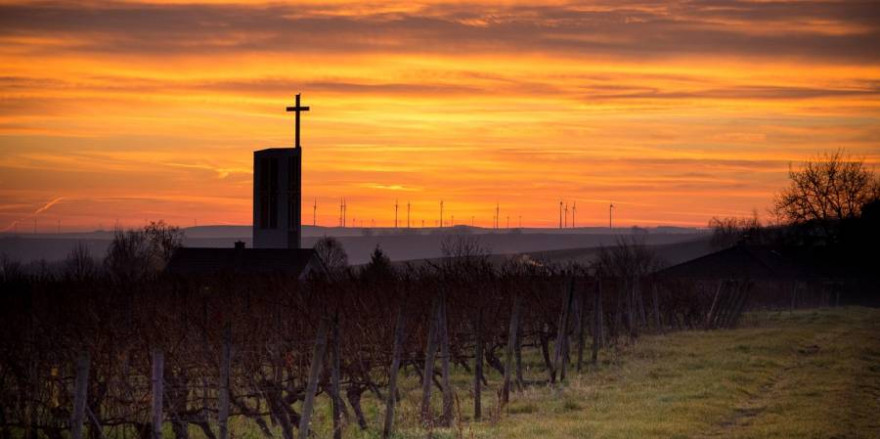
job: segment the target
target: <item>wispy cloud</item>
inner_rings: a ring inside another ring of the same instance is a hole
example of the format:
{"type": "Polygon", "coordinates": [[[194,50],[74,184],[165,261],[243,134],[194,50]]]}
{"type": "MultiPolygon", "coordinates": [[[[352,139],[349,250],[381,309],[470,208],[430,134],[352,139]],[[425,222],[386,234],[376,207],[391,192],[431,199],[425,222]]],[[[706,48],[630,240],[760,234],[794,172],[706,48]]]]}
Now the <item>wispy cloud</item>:
{"type": "Polygon", "coordinates": [[[42,205],[35,210],[31,213],[25,216],[12,221],[8,225],[2,229],[0,229],[0,232],[7,232],[11,230],[16,227],[16,225],[28,220],[32,219],[47,211],[54,206],[65,199],[65,197],[55,197],[42,205]]]}
{"type": "Polygon", "coordinates": [[[32,215],[35,216],[40,214],[46,211],[56,204],[64,200],[64,197],[58,197],[56,198],[51,200],[45,204],[41,207],[34,211],[32,215]]]}
{"type": "Polygon", "coordinates": [[[164,165],[187,169],[194,169],[210,171],[216,173],[218,178],[223,179],[233,174],[252,174],[252,169],[246,168],[240,168],[218,167],[203,163],[193,164],[168,162],[164,165]]]}
{"type": "MultiPolygon", "coordinates": [[[[880,22],[874,2],[785,1],[759,2],[733,0],[719,3],[678,1],[662,4],[627,2],[533,6],[473,2],[452,4],[415,4],[408,10],[391,11],[366,7],[353,10],[350,4],[287,5],[278,3],[258,5],[224,4],[203,5],[183,4],[92,3],[86,7],[77,2],[7,4],[0,6],[0,39],[13,43],[48,35],[63,37],[71,43],[57,50],[119,54],[132,53],[164,56],[185,53],[260,52],[313,53],[419,52],[458,53],[541,52],[640,58],[699,54],[707,56],[802,57],[857,61],[880,60],[873,43],[880,37],[880,22]]],[[[43,44],[33,48],[52,52],[55,46],[43,44]]]]}

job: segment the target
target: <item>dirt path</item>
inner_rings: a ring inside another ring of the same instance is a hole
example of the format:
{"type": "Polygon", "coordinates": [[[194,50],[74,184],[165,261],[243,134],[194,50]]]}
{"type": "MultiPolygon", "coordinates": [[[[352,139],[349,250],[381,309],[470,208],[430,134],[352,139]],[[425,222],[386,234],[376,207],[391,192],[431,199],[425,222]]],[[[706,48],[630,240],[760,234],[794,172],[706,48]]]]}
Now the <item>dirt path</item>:
{"type": "MultiPolygon", "coordinates": [[[[786,424],[795,425],[805,422],[803,418],[810,415],[794,409],[803,398],[803,394],[817,393],[820,398],[835,398],[851,404],[859,404],[853,400],[861,396],[859,390],[865,387],[863,383],[853,380],[842,387],[831,389],[826,393],[820,386],[821,380],[828,374],[828,370],[837,367],[834,351],[843,345],[854,345],[870,351],[872,341],[876,348],[876,339],[863,339],[863,335],[851,325],[840,323],[811,337],[804,337],[793,346],[788,361],[780,365],[775,374],[760,386],[758,390],[732,409],[729,415],[697,438],[740,438],[763,437],[769,425],[771,431],[785,431],[786,424]],[[776,419],[762,419],[770,415],[776,419]]],[[[836,436],[828,437],[857,437],[848,435],[836,436]]],[[[793,437],[783,433],[780,437],[793,437]]],[[[829,414],[827,420],[834,416],[829,414]]]]}
{"type": "Polygon", "coordinates": [[[788,372],[798,366],[793,364],[781,368],[771,379],[761,385],[757,392],[749,396],[747,400],[733,409],[729,416],[713,427],[713,428],[699,438],[718,438],[739,437],[741,432],[752,426],[754,420],[765,412],[770,402],[779,397],[785,382],[788,372]]]}

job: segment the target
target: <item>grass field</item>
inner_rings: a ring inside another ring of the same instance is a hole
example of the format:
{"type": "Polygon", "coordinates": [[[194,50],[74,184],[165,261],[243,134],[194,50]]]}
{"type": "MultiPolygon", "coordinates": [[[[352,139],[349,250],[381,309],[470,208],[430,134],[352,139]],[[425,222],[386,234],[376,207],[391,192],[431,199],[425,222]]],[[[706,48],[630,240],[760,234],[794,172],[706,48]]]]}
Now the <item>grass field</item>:
{"type": "MultiPolygon", "coordinates": [[[[678,332],[666,335],[643,336],[634,343],[603,351],[599,366],[571,376],[565,385],[549,386],[545,381],[513,394],[511,403],[500,411],[496,404],[500,376],[490,375],[490,387],[484,391],[484,420],[472,423],[471,378],[462,370],[456,370],[454,380],[461,416],[452,429],[433,429],[432,437],[519,438],[880,438],[880,309],[838,308],[787,312],[754,312],[746,317],[740,329],[730,330],[678,332]]],[[[403,373],[403,400],[396,419],[397,437],[428,437],[428,433],[418,426],[417,413],[420,390],[414,375],[403,373]]],[[[364,402],[371,430],[361,431],[352,423],[346,427],[346,438],[379,438],[381,410],[375,399],[364,402]]],[[[330,411],[325,400],[316,414],[316,432],[319,437],[332,437],[329,427],[330,411]]],[[[260,437],[256,431],[243,424],[232,425],[236,437],[260,437]]],[[[527,378],[545,380],[543,369],[529,368],[527,378]]]]}

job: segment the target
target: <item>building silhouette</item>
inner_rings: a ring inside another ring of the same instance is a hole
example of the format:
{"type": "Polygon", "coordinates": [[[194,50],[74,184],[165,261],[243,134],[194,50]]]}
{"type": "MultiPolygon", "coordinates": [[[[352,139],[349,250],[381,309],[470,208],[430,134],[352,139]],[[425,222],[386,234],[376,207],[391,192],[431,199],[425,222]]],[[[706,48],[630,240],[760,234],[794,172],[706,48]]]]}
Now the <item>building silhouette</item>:
{"type": "Polygon", "coordinates": [[[278,248],[297,249],[301,247],[301,178],[302,148],[276,148],[254,151],[253,212],[253,244],[255,248],[278,248]]]}
{"type": "MultiPolygon", "coordinates": [[[[300,113],[310,109],[300,105],[300,95],[296,95],[296,107],[287,107],[287,111],[296,111],[295,143],[293,148],[273,148],[254,151],[253,208],[253,248],[247,249],[244,242],[237,242],[233,248],[182,248],[176,251],[166,268],[169,273],[188,277],[211,276],[226,274],[249,275],[263,275],[273,273],[302,278],[312,272],[326,270],[314,249],[301,249],[302,148],[300,144],[300,113]]],[[[345,224],[345,204],[343,200],[341,221],[345,224]]]]}

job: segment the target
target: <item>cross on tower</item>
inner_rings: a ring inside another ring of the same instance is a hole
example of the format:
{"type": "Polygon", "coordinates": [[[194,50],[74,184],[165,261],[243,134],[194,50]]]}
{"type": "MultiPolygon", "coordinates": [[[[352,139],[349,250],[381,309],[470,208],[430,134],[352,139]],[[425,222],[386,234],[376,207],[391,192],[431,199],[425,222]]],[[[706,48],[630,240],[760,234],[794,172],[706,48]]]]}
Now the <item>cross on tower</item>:
{"type": "Polygon", "coordinates": [[[301,95],[297,93],[296,98],[296,103],[294,107],[286,107],[287,112],[295,111],[295,147],[298,148],[300,147],[300,113],[304,111],[309,111],[309,107],[304,107],[300,105],[300,101],[301,95]]]}

